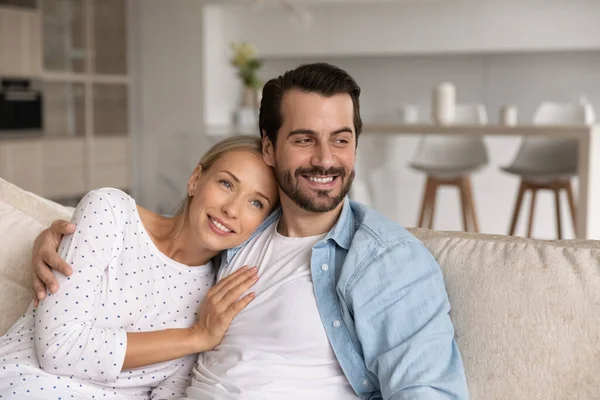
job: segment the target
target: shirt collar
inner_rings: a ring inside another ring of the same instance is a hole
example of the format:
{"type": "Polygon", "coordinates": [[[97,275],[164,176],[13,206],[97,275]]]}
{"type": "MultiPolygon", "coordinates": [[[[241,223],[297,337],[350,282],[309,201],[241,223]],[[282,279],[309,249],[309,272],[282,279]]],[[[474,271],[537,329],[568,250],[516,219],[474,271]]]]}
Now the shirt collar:
{"type": "Polygon", "coordinates": [[[323,240],[332,239],[341,247],[348,251],[354,234],[354,216],[351,207],[350,199],[346,196],[344,200],[341,213],[336,223],[323,240]]]}

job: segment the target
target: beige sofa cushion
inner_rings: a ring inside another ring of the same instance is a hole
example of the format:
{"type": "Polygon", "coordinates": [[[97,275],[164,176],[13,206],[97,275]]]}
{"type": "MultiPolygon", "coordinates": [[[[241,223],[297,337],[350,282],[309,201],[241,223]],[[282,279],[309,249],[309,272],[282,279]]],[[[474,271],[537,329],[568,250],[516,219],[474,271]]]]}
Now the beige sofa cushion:
{"type": "Polygon", "coordinates": [[[0,179],[0,321],[0,334],[4,333],[21,314],[25,312],[33,296],[30,275],[31,271],[30,254],[35,237],[56,218],[71,219],[72,208],[64,207],[25,191],[5,181],[0,179]]]}
{"type": "Polygon", "coordinates": [[[464,361],[472,399],[541,399],[600,399],[600,241],[538,241],[512,237],[413,230],[414,234],[422,240],[442,266],[452,308],[451,314],[456,330],[457,341],[464,361]]]}

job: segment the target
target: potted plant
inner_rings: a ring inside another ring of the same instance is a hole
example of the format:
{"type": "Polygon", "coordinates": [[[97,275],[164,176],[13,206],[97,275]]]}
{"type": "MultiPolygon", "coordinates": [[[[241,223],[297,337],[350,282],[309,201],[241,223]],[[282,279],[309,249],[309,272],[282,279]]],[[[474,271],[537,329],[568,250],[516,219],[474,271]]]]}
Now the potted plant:
{"type": "Polygon", "coordinates": [[[237,74],[241,81],[243,86],[243,93],[241,105],[243,107],[258,109],[258,91],[262,85],[262,81],[258,78],[258,71],[262,65],[262,61],[258,59],[256,48],[251,44],[247,42],[236,42],[231,45],[233,52],[233,56],[230,63],[237,69],[237,74]]]}

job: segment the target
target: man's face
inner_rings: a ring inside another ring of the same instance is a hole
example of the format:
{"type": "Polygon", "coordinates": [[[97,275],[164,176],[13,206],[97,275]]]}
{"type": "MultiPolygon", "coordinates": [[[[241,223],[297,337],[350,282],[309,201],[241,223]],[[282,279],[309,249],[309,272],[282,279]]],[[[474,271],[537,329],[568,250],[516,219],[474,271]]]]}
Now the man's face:
{"type": "Polygon", "coordinates": [[[275,148],[266,136],[263,140],[263,157],[266,164],[274,168],[281,191],[281,199],[284,204],[287,197],[302,209],[312,212],[327,212],[335,209],[343,200],[350,188],[354,175],[354,168],[356,152],[356,139],[353,120],[353,105],[351,97],[347,94],[340,94],[329,97],[324,97],[315,93],[308,93],[297,90],[290,90],[284,94],[281,106],[283,124],[279,131],[275,148]]]}

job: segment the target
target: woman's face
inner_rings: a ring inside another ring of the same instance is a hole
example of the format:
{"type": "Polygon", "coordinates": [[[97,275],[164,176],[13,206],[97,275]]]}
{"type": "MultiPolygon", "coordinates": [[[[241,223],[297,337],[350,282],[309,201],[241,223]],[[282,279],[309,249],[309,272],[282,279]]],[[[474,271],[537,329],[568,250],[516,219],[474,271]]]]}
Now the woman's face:
{"type": "Polygon", "coordinates": [[[189,208],[189,222],[192,233],[197,241],[210,250],[219,251],[236,247],[246,241],[268,215],[277,201],[278,195],[277,185],[272,169],[263,162],[261,155],[248,151],[236,150],[225,153],[207,170],[203,170],[201,166],[197,166],[188,183],[188,191],[192,196],[189,208]]]}

